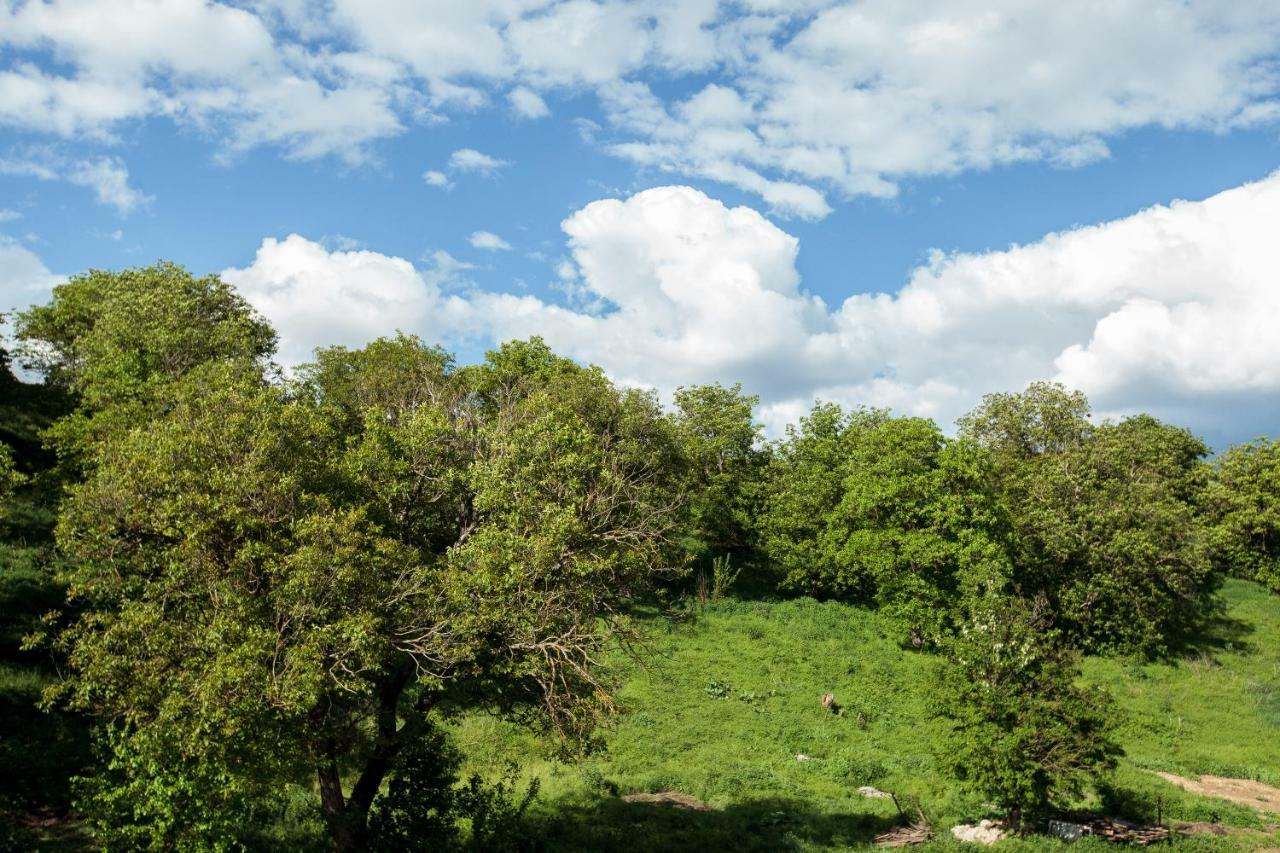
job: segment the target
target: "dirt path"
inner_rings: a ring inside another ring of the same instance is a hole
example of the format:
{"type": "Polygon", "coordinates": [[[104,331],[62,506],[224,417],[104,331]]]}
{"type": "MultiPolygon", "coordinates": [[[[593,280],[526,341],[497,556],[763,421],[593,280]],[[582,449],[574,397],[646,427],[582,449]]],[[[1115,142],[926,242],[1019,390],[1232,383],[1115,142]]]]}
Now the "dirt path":
{"type": "Polygon", "coordinates": [[[1218,798],[1280,814],[1280,788],[1254,781],[1207,775],[1200,776],[1198,782],[1177,775],[1165,772],[1155,773],[1167,781],[1195,794],[1218,798]]]}

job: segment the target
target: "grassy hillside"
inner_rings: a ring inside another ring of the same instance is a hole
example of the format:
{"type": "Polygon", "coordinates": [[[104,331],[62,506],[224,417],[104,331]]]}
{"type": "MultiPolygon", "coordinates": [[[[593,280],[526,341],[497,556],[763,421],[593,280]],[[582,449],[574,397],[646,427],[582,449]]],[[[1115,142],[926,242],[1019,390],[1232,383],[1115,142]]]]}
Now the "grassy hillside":
{"type": "MultiPolygon", "coordinates": [[[[838,604],[801,600],[773,602],[728,600],[697,613],[685,624],[663,628],[653,642],[662,657],[646,666],[619,660],[621,715],[597,752],[578,762],[559,762],[549,744],[497,719],[472,716],[456,724],[457,740],[478,771],[497,774],[506,760],[516,760],[543,783],[537,814],[549,849],[704,850],[806,850],[860,848],[894,822],[895,809],[888,800],[862,798],[855,789],[869,784],[918,802],[940,827],[985,816],[982,803],[941,778],[936,763],[937,732],[928,715],[927,674],[935,659],[900,647],[895,632],[875,614],[838,604]],[[623,802],[613,792],[677,790],[713,805],[715,811],[697,812],[623,802]],[[825,691],[833,691],[845,714],[834,717],[819,704],[825,691]]],[[[1143,665],[1110,660],[1088,660],[1085,678],[1108,685],[1123,707],[1122,741],[1128,752],[1103,805],[1110,813],[1153,817],[1157,802],[1170,820],[1222,820],[1241,829],[1229,838],[1183,840],[1178,848],[1204,850],[1275,845],[1280,838],[1254,810],[1188,794],[1148,772],[1215,773],[1275,782],[1280,769],[1280,603],[1255,585],[1233,580],[1224,590],[1228,609],[1211,642],[1177,662],[1143,665]]],[[[1003,849],[1056,847],[1058,843],[1041,840],[1002,845],[1003,849]]]]}

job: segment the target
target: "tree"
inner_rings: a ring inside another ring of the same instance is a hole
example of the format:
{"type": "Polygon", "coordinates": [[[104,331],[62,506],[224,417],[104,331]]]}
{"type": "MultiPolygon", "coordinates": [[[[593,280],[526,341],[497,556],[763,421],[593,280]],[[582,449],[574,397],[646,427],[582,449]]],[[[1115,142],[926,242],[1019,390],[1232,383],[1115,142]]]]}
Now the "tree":
{"type": "Polygon", "coordinates": [[[753,411],[760,398],[743,394],[739,384],[728,388],[714,384],[679,388],[675,394],[674,420],[678,438],[688,465],[690,524],[700,552],[744,554],[749,548],[754,514],[753,491],[765,458],[761,425],[754,422],[753,411]]]}
{"type": "Polygon", "coordinates": [[[197,278],[178,265],[163,263],[116,272],[93,270],[73,277],[55,288],[51,302],[17,314],[16,323],[20,362],[43,373],[48,384],[69,391],[78,401],[76,416],[63,418],[45,437],[58,448],[65,464],[85,464],[94,443],[114,431],[145,420],[163,404],[168,385],[202,363],[231,360],[260,370],[275,351],[276,337],[270,326],[227,284],[215,276],[197,278]]]}
{"type": "Polygon", "coordinates": [[[991,457],[991,491],[1001,502],[1011,525],[1012,582],[1026,596],[1043,596],[1055,610],[1058,627],[1090,650],[1159,655],[1192,630],[1205,615],[1215,583],[1196,509],[1205,480],[1205,444],[1186,431],[1141,414],[1118,423],[1091,424],[1085,396],[1049,383],[1036,383],[1021,394],[988,395],[980,407],[961,421],[961,434],[988,450],[991,457]]]}
{"type": "Polygon", "coordinates": [[[1111,700],[1103,690],[1077,687],[1079,656],[1052,626],[1052,618],[1043,601],[1032,602],[994,595],[977,607],[971,620],[948,645],[949,664],[940,669],[933,696],[934,712],[944,721],[947,731],[944,759],[956,777],[1006,812],[1015,829],[1045,813],[1051,806],[1078,797],[1103,774],[1113,769],[1122,751],[1111,739],[1111,700]]]}
{"type": "Polygon", "coordinates": [[[802,417],[798,426],[788,425],[785,439],[777,444],[765,474],[764,505],[757,523],[757,538],[765,554],[781,574],[781,587],[812,594],[867,600],[870,594],[860,576],[847,576],[836,557],[841,547],[839,532],[831,529],[830,520],[843,495],[846,447],[856,432],[868,429],[887,418],[886,412],[862,409],[846,414],[837,404],[816,403],[809,415],[802,417]]]}
{"type": "MultiPolygon", "coordinates": [[[[430,710],[442,704],[528,709],[562,732],[581,735],[611,706],[598,656],[626,627],[626,607],[672,564],[668,539],[680,512],[673,496],[679,447],[653,396],[616,390],[600,372],[556,357],[539,341],[504,346],[475,368],[455,369],[447,354],[404,336],[357,350],[325,349],[288,389],[271,384],[242,360],[206,361],[167,385],[164,405],[145,423],[102,438],[86,481],[71,490],[59,527],[59,543],[71,560],[65,579],[85,610],[57,635],[70,663],[70,677],[50,696],[119,722],[125,756],[172,750],[173,762],[246,797],[313,773],[337,850],[362,849],[370,806],[401,751],[427,731],[430,710]]],[[[171,815],[173,786],[150,788],[159,801],[137,803],[134,814],[171,815]]],[[[173,833],[200,830],[193,814],[185,826],[153,821],[152,846],[173,845],[173,833]]]]}
{"type": "Polygon", "coordinates": [[[761,523],[765,548],[786,571],[784,585],[807,592],[844,598],[883,608],[903,622],[916,645],[940,636],[962,617],[969,597],[992,586],[1001,587],[1007,575],[998,512],[985,493],[985,456],[972,443],[947,441],[933,422],[918,418],[893,418],[882,412],[862,411],[846,415],[834,406],[818,406],[779,449],[770,472],[769,497],[761,523]]]}
{"type": "Polygon", "coordinates": [[[1227,574],[1261,582],[1275,592],[1280,592],[1280,442],[1260,439],[1228,449],[1216,460],[1210,484],[1206,492],[1204,506],[1214,562],[1218,569],[1227,574]]]}

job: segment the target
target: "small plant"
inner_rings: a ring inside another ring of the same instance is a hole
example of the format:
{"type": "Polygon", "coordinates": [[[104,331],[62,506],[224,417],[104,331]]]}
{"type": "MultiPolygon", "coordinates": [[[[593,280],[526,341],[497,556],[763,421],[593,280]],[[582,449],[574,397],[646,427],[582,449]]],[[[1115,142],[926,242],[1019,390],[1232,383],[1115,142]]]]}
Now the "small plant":
{"type": "Polygon", "coordinates": [[[715,679],[711,679],[707,684],[704,690],[709,696],[715,699],[726,699],[731,695],[732,689],[731,685],[725,682],[715,679]]]}
{"type": "Polygon", "coordinates": [[[719,557],[714,558],[712,562],[712,585],[710,595],[712,602],[718,602],[728,591],[736,581],[741,571],[741,567],[732,568],[729,555],[725,554],[719,557]]]}

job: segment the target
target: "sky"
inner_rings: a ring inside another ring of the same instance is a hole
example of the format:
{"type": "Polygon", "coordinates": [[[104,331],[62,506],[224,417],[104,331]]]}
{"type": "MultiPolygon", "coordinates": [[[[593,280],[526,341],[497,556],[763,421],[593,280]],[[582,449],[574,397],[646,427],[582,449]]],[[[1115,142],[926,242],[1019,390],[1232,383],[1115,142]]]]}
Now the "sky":
{"type": "Polygon", "coordinates": [[[762,400],[757,414],[775,436],[819,399],[935,418],[945,429],[988,394],[1048,378],[1087,392],[1100,418],[1146,411],[1194,430],[1216,447],[1280,431],[1280,6],[1275,0],[1116,0],[1068,3],[1033,0],[646,0],[247,0],[0,0],[0,311],[47,300],[52,286],[77,272],[174,260],[198,274],[220,273],[276,325],[286,366],[304,362],[314,348],[409,331],[473,361],[496,342],[539,334],[559,352],[602,367],[618,382],[669,394],[678,385],[739,382],[762,400]]]}

